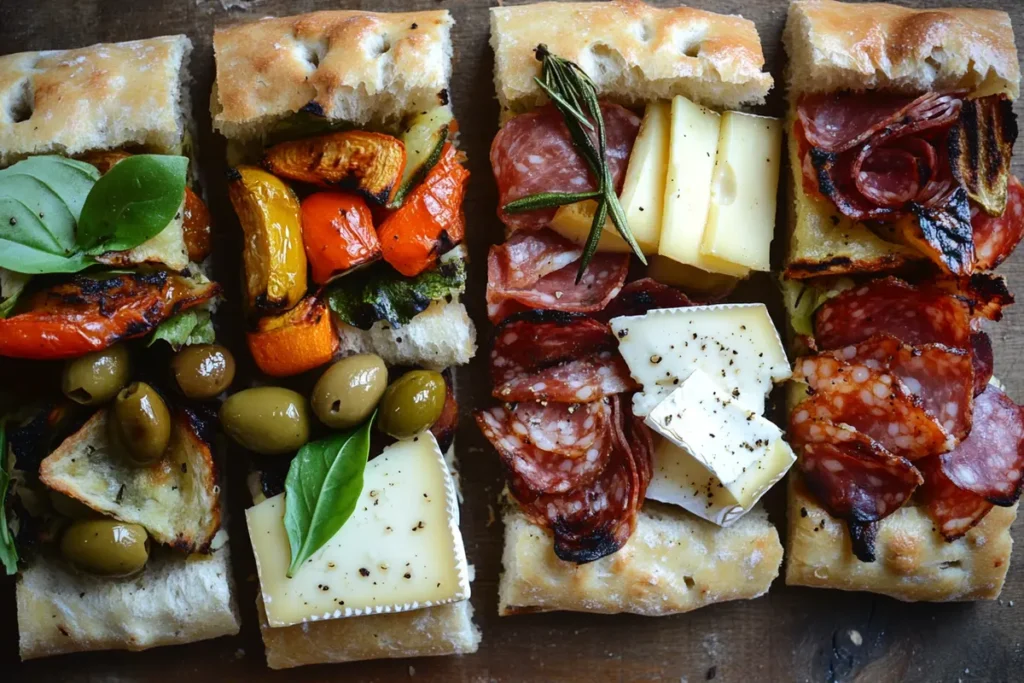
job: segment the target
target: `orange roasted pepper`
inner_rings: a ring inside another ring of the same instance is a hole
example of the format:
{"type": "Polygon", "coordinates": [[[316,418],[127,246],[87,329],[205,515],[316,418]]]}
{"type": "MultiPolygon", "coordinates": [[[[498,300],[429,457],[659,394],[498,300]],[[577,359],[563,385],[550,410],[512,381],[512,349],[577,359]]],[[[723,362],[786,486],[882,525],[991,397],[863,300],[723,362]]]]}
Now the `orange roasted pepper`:
{"type": "Polygon", "coordinates": [[[460,164],[460,155],[450,143],[445,146],[440,159],[421,184],[410,193],[401,207],[385,220],[378,231],[384,259],[406,277],[415,276],[434,265],[439,255],[452,246],[461,242],[464,236],[464,221],[462,203],[469,172],[460,164]]]}
{"type": "Polygon", "coordinates": [[[32,296],[25,312],[0,320],[0,356],[45,360],[73,358],[89,352],[104,349],[121,340],[145,336],[172,315],[209,299],[220,291],[215,283],[199,284],[175,274],[160,272],[151,274],[124,274],[101,280],[76,275],[69,281],[39,292],[32,296]]]}
{"type": "Polygon", "coordinates": [[[322,284],[350,269],[377,260],[381,255],[381,248],[370,211],[365,201],[355,194],[336,192],[320,192],[308,196],[301,204],[302,235],[307,257],[312,269],[313,281],[322,284]]]}
{"type": "Polygon", "coordinates": [[[279,316],[265,317],[259,320],[257,331],[247,334],[248,346],[257,365],[265,374],[276,377],[292,376],[320,366],[330,361],[338,349],[339,343],[326,302],[315,296],[307,296],[293,309],[279,316]]]}
{"type": "Polygon", "coordinates": [[[199,263],[206,259],[212,249],[212,234],[210,213],[202,199],[191,188],[186,186],[183,217],[183,236],[190,261],[199,263]]]}

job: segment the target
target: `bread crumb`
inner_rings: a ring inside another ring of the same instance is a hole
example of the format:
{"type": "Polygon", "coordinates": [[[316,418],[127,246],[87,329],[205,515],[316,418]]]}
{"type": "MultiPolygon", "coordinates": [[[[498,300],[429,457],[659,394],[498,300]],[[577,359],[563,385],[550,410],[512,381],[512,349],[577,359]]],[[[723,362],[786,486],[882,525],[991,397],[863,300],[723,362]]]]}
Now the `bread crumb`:
{"type": "Polygon", "coordinates": [[[851,641],[854,645],[860,647],[863,643],[863,639],[861,634],[856,630],[850,630],[848,635],[851,641]]]}

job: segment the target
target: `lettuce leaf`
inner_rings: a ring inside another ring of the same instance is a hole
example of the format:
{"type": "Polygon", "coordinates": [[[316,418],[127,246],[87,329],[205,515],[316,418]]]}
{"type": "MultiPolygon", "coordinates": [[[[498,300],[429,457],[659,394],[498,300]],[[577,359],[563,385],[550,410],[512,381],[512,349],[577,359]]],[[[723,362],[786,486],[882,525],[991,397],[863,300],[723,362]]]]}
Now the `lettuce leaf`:
{"type": "Polygon", "coordinates": [[[197,344],[210,344],[215,342],[215,332],[210,311],[203,308],[188,310],[171,317],[160,324],[154,332],[148,344],[148,347],[161,340],[166,341],[176,351],[185,346],[197,344]]]}
{"type": "Polygon", "coordinates": [[[382,263],[336,280],[328,287],[327,300],[331,309],[341,321],[361,329],[369,329],[377,321],[385,321],[395,327],[407,324],[417,315],[428,307],[432,301],[455,295],[464,291],[466,278],[465,263],[461,258],[450,258],[442,261],[439,265],[412,278],[407,278],[382,263]]]}

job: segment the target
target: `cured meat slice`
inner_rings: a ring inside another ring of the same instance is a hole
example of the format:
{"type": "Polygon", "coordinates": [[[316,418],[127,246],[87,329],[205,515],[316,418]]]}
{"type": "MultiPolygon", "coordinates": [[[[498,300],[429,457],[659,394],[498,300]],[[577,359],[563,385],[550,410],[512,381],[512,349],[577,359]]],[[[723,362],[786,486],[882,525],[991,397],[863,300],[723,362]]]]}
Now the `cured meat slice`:
{"type": "Polygon", "coordinates": [[[589,485],[607,466],[613,445],[610,408],[601,401],[588,406],[521,404],[511,411],[501,406],[477,412],[475,416],[481,430],[498,452],[504,465],[515,477],[520,495],[530,492],[537,494],[562,493],[589,485]]]}
{"type": "Polygon", "coordinates": [[[974,400],[973,427],[968,437],[953,450],[940,456],[941,467],[944,474],[958,487],[982,497],[995,505],[1010,506],[1020,497],[1024,473],[1024,419],[1021,408],[995,386],[990,386],[974,400]]]}
{"type": "Polygon", "coordinates": [[[924,477],[925,484],[922,488],[922,497],[929,515],[936,523],[939,531],[947,541],[953,541],[961,537],[982,520],[994,506],[983,497],[960,488],[946,476],[939,461],[939,456],[921,460],[917,465],[924,477]]]}
{"type": "Polygon", "coordinates": [[[589,358],[568,361],[546,368],[518,375],[494,387],[493,395],[504,401],[547,401],[567,403],[594,401],[616,394],[638,389],[622,357],[610,350],[589,358]]]}
{"type": "Polygon", "coordinates": [[[532,233],[519,232],[512,235],[499,248],[505,257],[502,262],[505,283],[512,288],[528,288],[545,276],[561,269],[577,261],[583,255],[583,248],[550,230],[540,230],[532,233]]]}
{"type": "Polygon", "coordinates": [[[1010,183],[1007,188],[1007,208],[998,216],[991,216],[976,205],[971,208],[971,226],[974,231],[974,267],[980,270],[990,270],[1006,260],[1014,251],[1024,235],[1024,184],[1015,176],[1010,176],[1010,183]]]}
{"type": "Polygon", "coordinates": [[[874,134],[889,124],[898,121],[920,98],[874,93],[869,97],[848,93],[802,95],[797,104],[797,114],[807,141],[812,145],[828,152],[842,152],[865,142],[874,134]]]}
{"type": "MultiPolygon", "coordinates": [[[[556,210],[546,209],[506,215],[500,208],[512,201],[542,192],[582,192],[597,189],[586,160],[577,153],[561,114],[550,104],[535,111],[517,116],[507,122],[494,138],[489,155],[499,192],[499,218],[512,229],[538,229],[548,225],[556,210]]],[[[607,159],[616,190],[620,189],[633,144],[639,131],[640,118],[627,109],[611,103],[601,103],[601,110],[606,129],[607,159]]]]}
{"type": "Polygon", "coordinates": [[[497,328],[495,344],[491,356],[492,395],[502,401],[551,401],[571,403],[595,401],[610,395],[636,389],[636,385],[618,351],[614,336],[605,324],[585,316],[553,312],[538,311],[518,314],[497,328]]]}
{"type": "Polygon", "coordinates": [[[458,404],[454,394],[453,384],[450,369],[443,372],[446,383],[446,394],[441,414],[438,419],[430,429],[436,440],[442,453],[447,452],[453,443],[459,420],[458,404]]]}
{"type": "Polygon", "coordinates": [[[643,278],[626,284],[616,297],[599,313],[594,316],[601,320],[607,321],[615,317],[641,315],[655,309],[683,307],[694,305],[692,301],[680,290],[661,283],[651,278],[643,278]]]}
{"type": "Polygon", "coordinates": [[[981,318],[996,321],[1001,320],[1003,308],[1015,303],[1015,297],[1010,291],[1005,277],[989,272],[974,272],[970,276],[961,278],[939,277],[919,287],[925,292],[931,290],[952,295],[960,298],[967,304],[972,317],[973,329],[977,329],[977,321],[981,318]]]}
{"type": "Polygon", "coordinates": [[[954,349],[936,344],[928,344],[911,347],[888,335],[877,335],[865,341],[833,351],[832,355],[849,363],[862,363],[873,370],[890,372],[901,381],[906,388],[941,425],[958,440],[965,438],[970,430],[974,390],[974,371],[971,354],[964,349],[954,349]]]}
{"type": "Polygon", "coordinates": [[[969,307],[963,299],[932,288],[918,288],[896,278],[889,277],[874,280],[857,288],[848,290],[825,302],[818,310],[815,317],[815,339],[820,349],[834,349],[858,343],[878,334],[888,334],[910,345],[936,343],[955,348],[969,348],[971,331],[969,307]]]}
{"type": "Polygon", "coordinates": [[[794,369],[794,380],[807,382],[814,393],[794,409],[791,420],[797,426],[809,421],[820,420],[849,425],[875,440],[893,454],[913,460],[946,452],[955,445],[955,439],[914,398],[893,374],[872,369],[863,364],[850,364],[824,354],[799,360],[794,369]]]}
{"type": "Polygon", "coordinates": [[[536,233],[524,233],[505,244],[492,246],[488,258],[487,302],[489,319],[496,323],[521,308],[587,313],[602,310],[620,291],[628,272],[629,254],[600,253],[595,254],[579,283],[576,282],[579,254],[574,247],[556,251],[554,247],[561,238],[553,239],[549,230],[536,233]],[[522,261],[520,254],[543,254],[535,264],[533,260],[522,261]],[[566,260],[569,254],[577,255],[572,262],[556,270],[550,269],[566,260]]]}
{"type": "Polygon", "coordinates": [[[990,337],[984,331],[978,331],[971,334],[972,361],[974,372],[974,395],[977,396],[985,391],[993,375],[994,361],[994,353],[990,337]]]}
{"type": "Polygon", "coordinates": [[[610,400],[612,419],[612,448],[608,464],[591,483],[560,494],[539,494],[526,488],[522,479],[510,477],[510,489],[526,515],[536,524],[547,527],[553,532],[555,553],[560,559],[580,564],[594,561],[619,550],[628,540],[635,528],[637,513],[643,498],[640,474],[636,460],[623,433],[624,412],[619,399],[615,397],[610,400]]]}
{"type": "Polygon", "coordinates": [[[791,423],[790,440],[801,452],[798,464],[808,488],[832,516],[846,520],[851,527],[854,554],[864,562],[874,561],[873,534],[862,526],[885,518],[903,505],[922,482],[921,475],[908,460],[894,455],[868,436],[850,427],[835,425],[823,420],[808,419],[791,423]]]}

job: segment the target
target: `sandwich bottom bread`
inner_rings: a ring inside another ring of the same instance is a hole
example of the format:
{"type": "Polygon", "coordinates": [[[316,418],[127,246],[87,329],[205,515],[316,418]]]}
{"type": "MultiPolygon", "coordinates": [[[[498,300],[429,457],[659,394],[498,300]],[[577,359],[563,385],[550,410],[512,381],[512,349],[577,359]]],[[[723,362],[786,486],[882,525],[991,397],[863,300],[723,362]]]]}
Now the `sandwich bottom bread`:
{"type": "Polygon", "coordinates": [[[31,562],[22,570],[16,591],[20,654],[23,660],[73,652],[111,649],[135,650],[200,641],[239,632],[239,617],[233,596],[234,584],[231,572],[229,548],[226,544],[209,554],[183,557],[168,553],[153,557],[141,573],[120,581],[95,577],[71,570],[58,561],[40,558],[31,562]]]}
{"type": "Polygon", "coordinates": [[[502,559],[504,570],[499,582],[499,615],[505,615],[564,610],[612,614],[625,613],[659,616],[690,611],[717,602],[754,598],[766,593],[777,574],[783,557],[778,533],[763,509],[755,509],[726,530],[671,506],[649,501],[639,515],[636,530],[625,546],[616,553],[581,566],[556,558],[549,536],[518,511],[510,510],[504,515],[505,543],[502,559]]]}

